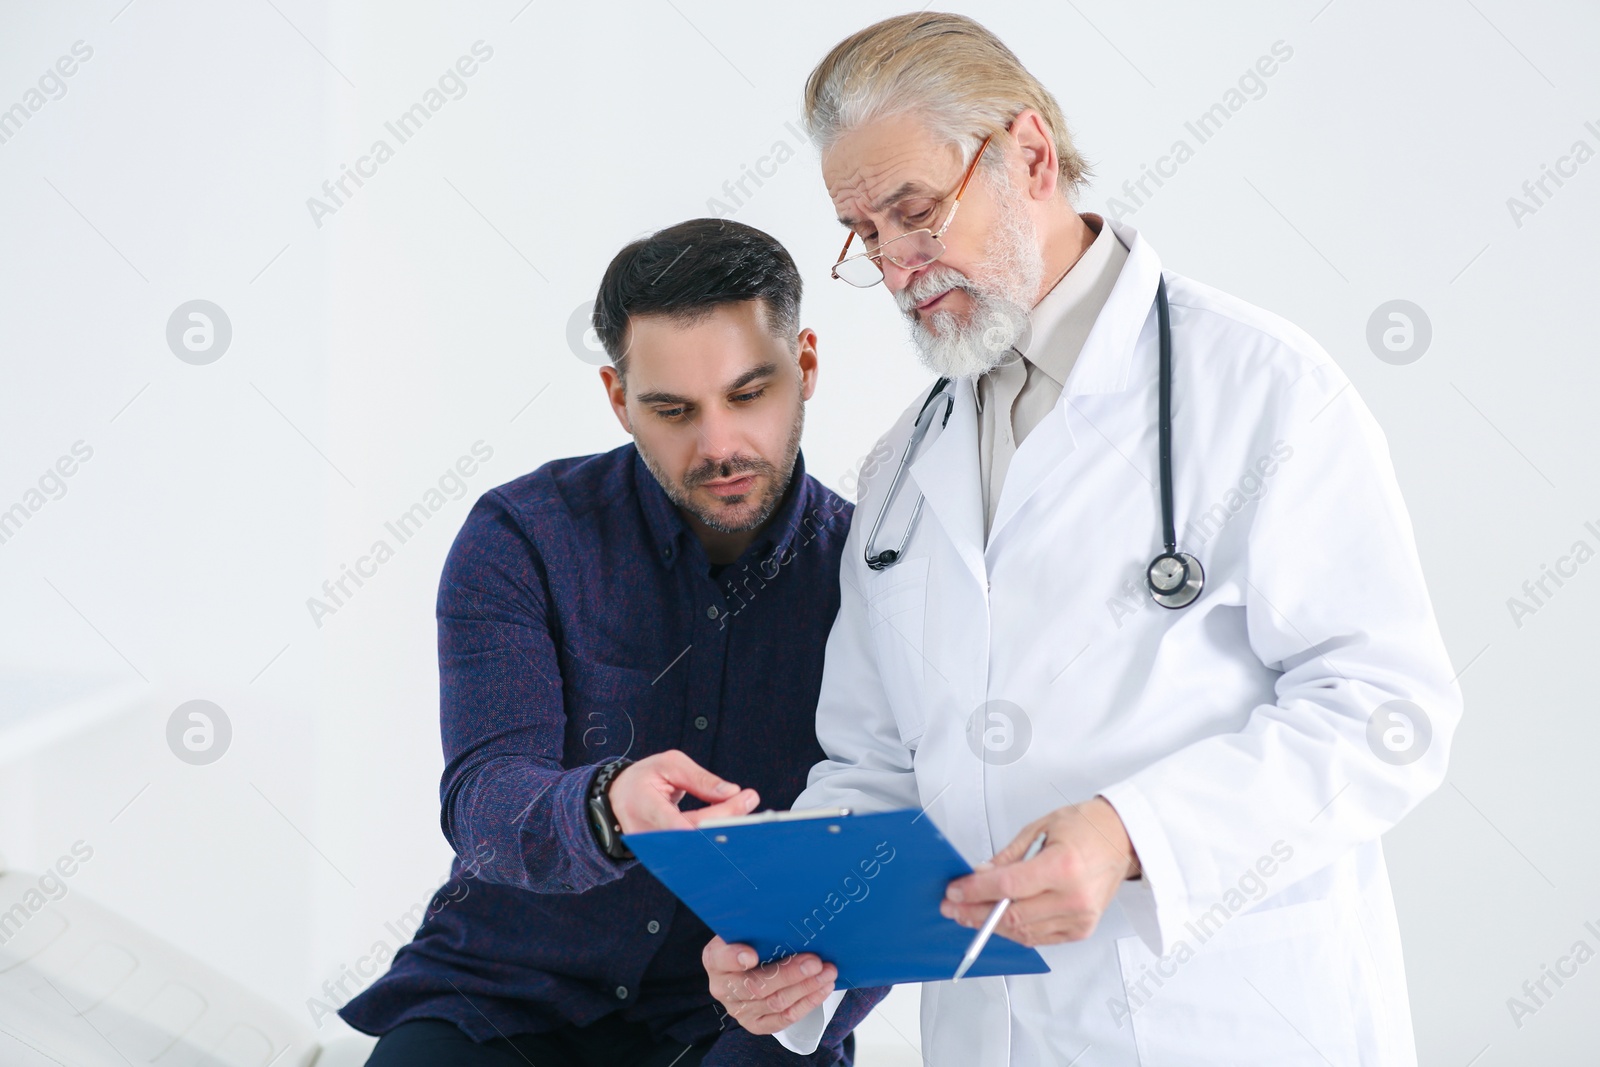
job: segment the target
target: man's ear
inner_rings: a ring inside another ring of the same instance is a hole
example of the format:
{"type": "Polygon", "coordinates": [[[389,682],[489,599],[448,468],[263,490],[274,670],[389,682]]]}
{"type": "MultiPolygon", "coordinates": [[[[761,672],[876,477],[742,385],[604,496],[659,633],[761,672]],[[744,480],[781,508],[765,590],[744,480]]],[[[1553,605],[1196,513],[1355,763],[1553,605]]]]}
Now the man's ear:
{"type": "Polygon", "coordinates": [[[803,401],[810,399],[814,393],[818,374],[817,343],[818,338],[814,330],[804,327],[797,336],[796,360],[801,376],[801,396],[803,401]]]}
{"type": "Polygon", "coordinates": [[[1037,200],[1048,200],[1057,194],[1059,175],[1059,160],[1051,133],[1041,114],[1033,108],[1025,108],[1013,119],[1010,132],[1021,154],[1026,178],[1025,186],[1030,197],[1037,200]]]}
{"type": "Polygon", "coordinates": [[[625,383],[614,366],[609,365],[599,368],[599,374],[607,394],[607,398],[620,425],[631,436],[633,432],[628,418],[625,383]]]}

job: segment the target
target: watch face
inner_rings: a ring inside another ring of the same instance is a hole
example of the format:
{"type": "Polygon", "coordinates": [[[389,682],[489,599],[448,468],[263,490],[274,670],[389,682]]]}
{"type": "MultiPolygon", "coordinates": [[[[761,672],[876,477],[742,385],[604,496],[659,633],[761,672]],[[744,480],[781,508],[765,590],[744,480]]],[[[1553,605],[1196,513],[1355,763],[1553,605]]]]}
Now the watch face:
{"type": "Polygon", "coordinates": [[[612,841],[612,831],[607,819],[603,803],[599,797],[590,798],[588,807],[591,825],[595,831],[602,847],[609,848],[612,841]]]}

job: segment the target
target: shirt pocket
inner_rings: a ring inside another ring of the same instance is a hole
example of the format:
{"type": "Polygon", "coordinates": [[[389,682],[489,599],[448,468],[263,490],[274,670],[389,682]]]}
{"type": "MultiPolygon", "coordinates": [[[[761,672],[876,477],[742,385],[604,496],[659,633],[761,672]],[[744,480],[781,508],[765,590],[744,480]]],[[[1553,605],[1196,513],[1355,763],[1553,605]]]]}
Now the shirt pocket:
{"type": "Polygon", "coordinates": [[[1357,1042],[1337,913],[1325,898],[1243,913],[1228,920],[1201,943],[1197,919],[1179,940],[1193,955],[1176,946],[1165,958],[1153,955],[1138,936],[1118,938],[1117,949],[1140,1067],[1196,1067],[1215,1064],[1246,1067],[1354,1067],[1358,1063],[1357,1042]]]}
{"type": "Polygon", "coordinates": [[[894,715],[903,743],[912,748],[925,730],[923,687],[925,676],[924,644],[929,562],[926,556],[902,560],[883,570],[869,573],[863,591],[868,629],[885,696],[894,715]]]}
{"type": "Polygon", "coordinates": [[[662,712],[660,705],[663,694],[655,691],[653,676],[648,671],[619,667],[569,655],[563,665],[563,701],[566,717],[564,766],[573,767],[604,762],[627,755],[637,759],[658,750],[647,746],[649,739],[640,735],[653,733],[662,712]]]}

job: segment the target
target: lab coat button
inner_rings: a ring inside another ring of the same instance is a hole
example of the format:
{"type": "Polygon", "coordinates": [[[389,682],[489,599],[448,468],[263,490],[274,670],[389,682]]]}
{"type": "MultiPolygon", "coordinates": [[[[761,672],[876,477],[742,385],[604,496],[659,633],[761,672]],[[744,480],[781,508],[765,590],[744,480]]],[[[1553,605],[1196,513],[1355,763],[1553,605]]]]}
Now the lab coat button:
{"type": "Polygon", "coordinates": [[[708,718],[704,716],[698,716],[694,721],[695,727],[700,730],[704,730],[708,728],[709,722],[708,718]]]}
{"type": "Polygon", "coordinates": [[[618,999],[626,999],[628,995],[628,989],[624,986],[618,986],[615,991],[618,999]]]}
{"type": "Polygon", "coordinates": [[[719,614],[718,607],[714,606],[708,606],[706,611],[707,617],[711,619],[716,619],[719,614]]]}
{"type": "Polygon", "coordinates": [[[660,925],[658,921],[652,920],[647,923],[647,931],[652,934],[658,933],[660,929],[660,925]]]}

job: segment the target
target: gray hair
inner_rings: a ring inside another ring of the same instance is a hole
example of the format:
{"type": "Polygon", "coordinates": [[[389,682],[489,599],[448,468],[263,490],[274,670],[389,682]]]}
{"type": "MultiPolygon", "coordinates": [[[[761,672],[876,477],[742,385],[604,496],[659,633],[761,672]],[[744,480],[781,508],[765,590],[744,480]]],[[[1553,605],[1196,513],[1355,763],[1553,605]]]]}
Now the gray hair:
{"type": "MultiPolygon", "coordinates": [[[[985,135],[1001,137],[1009,124],[1025,107],[1039,111],[1054,141],[1063,196],[1086,186],[1093,171],[1074,145],[1059,106],[1052,95],[998,38],[976,21],[958,14],[930,12],[897,16],[872,25],[839,42],[809,75],[805,90],[803,122],[813,143],[824,152],[847,132],[878,119],[909,113],[921,117],[935,136],[960,148],[963,163],[969,163],[985,135]]],[[[1004,167],[1004,153],[986,153],[982,170],[1004,167]]]]}

